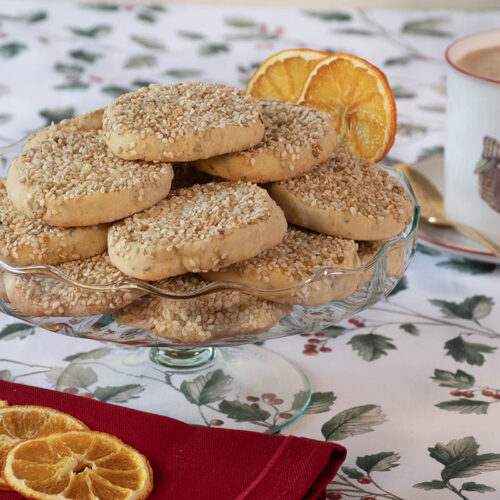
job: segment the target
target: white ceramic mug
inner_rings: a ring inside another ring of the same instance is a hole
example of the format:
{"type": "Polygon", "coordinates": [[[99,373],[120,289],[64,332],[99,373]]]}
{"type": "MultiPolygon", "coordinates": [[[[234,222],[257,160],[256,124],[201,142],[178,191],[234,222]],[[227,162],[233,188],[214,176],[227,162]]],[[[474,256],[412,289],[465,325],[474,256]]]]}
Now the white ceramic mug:
{"type": "Polygon", "coordinates": [[[448,64],[447,83],[447,135],[445,149],[445,208],[447,217],[451,220],[468,225],[480,231],[500,244],[500,80],[494,80],[475,75],[459,67],[457,63],[466,53],[483,48],[500,46],[500,30],[494,30],[464,37],[453,42],[446,51],[445,57],[448,64]]]}

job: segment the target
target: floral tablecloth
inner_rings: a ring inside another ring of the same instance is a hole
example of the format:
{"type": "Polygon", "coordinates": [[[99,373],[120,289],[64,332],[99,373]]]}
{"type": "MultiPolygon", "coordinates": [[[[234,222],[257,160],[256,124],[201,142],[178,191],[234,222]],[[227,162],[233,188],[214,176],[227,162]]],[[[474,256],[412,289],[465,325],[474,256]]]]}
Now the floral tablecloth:
{"type": "MultiPolygon", "coordinates": [[[[500,416],[500,308],[499,269],[490,264],[456,260],[421,247],[404,277],[389,298],[345,323],[313,335],[309,333],[267,342],[265,347],[285,356],[306,373],[313,387],[313,402],[304,416],[282,432],[343,443],[349,451],[345,465],[328,489],[328,498],[399,499],[450,498],[500,498],[500,436],[497,429],[500,416]]],[[[7,145],[37,127],[102,106],[120,94],[151,82],[168,83],[197,79],[243,85],[261,61],[278,50],[295,46],[354,53],[369,60],[386,71],[397,99],[399,122],[397,141],[386,162],[410,162],[443,152],[445,86],[443,50],[455,37],[500,26],[500,12],[462,12],[375,10],[342,10],[320,11],[280,8],[243,8],[187,6],[123,6],[0,0],[0,145],[7,145]]],[[[157,368],[134,364],[117,368],[108,361],[117,348],[108,344],[59,336],[0,315],[0,378],[59,390],[168,415],[169,400],[185,397],[173,377],[165,377],[157,368]]],[[[265,430],[280,407],[280,395],[255,395],[252,402],[262,409],[241,424],[230,413],[222,411],[215,393],[210,404],[199,408],[206,424],[265,430]]],[[[5,175],[7,161],[0,165],[5,175]]]]}

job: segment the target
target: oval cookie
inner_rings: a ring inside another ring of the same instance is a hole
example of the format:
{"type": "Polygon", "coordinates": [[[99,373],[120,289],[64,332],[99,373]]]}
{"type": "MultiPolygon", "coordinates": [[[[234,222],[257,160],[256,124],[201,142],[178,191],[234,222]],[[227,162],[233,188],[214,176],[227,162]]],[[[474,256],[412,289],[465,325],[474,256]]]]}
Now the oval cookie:
{"type": "MultiPolygon", "coordinates": [[[[177,300],[151,295],[144,297],[114,314],[114,317],[118,324],[123,324],[151,331],[157,336],[184,343],[194,344],[227,337],[262,333],[268,330],[291,311],[291,307],[250,296],[236,291],[221,291],[197,298],[177,300]]],[[[198,277],[189,274],[153,283],[159,287],[175,293],[183,293],[201,288],[206,282],[198,277]]]]}
{"type": "Polygon", "coordinates": [[[372,162],[355,157],[352,153],[343,150],[337,152],[333,157],[312,169],[309,173],[297,178],[271,184],[268,192],[283,210],[288,222],[326,234],[357,240],[375,240],[388,239],[401,233],[411,220],[413,209],[411,200],[405,188],[383,168],[372,162]]]}
{"type": "Polygon", "coordinates": [[[43,220],[47,224],[64,227],[75,226],[85,226],[114,221],[150,207],[166,196],[169,192],[173,174],[171,165],[167,163],[150,164],[140,161],[135,162],[122,160],[107,150],[100,129],[90,131],[58,132],[40,143],[37,147],[25,149],[22,154],[13,161],[9,171],[6,184],[10,200],[17,209],[31,218],[43,220]]]}
{"type": "Polygon", "coordinates": [[[197,161],[195,166],[204,172],[230,180],[244,180],[260,183],[279,181],[302,175],[327,159],[337,147],[337,139],[334,119],[328,114],[315,109],[273,99],[259,99],[262,106],[265,134],[261,143],[247,150],[197,161]]]}
{"type": "Polygon", "coordinates": [[[152,84],[135,92],[122,95],[105,110],[103,121],[106,142],[111,151],[122,158],[129,160],[142,159],[148,161],[190,161],[242,150],[258,144],[264,136],[264,127],[262,122],[260,105],[244,90],[225,85],[199,82],[186,83],[163,86],[152,84]]]}
{"type": "Polygon", "coordinates": [[[146,280],[157,280],[186,273],[219,269],[235,262],[249,258],[280,243],[286,231],[287,224],[282,212],[265,190],[254,184],[239,182],[220,182],[194,186],[173,191],[166,199],[149,209],[112,225],[108,234],[108,250],[112,263],[129,276],[146,280]]]}
{"type": "MultiPolygon", "coordinates": [[[[143,293],[134,291],[106,292],[87,291],[65,284],[57,279],[44,276],[17,276],[4,272],[3,279],[6,294],[10,303],[17,309],[25,314],[42,317],[51,316],[73,316],[78,317],[109,313],[126,306],[134,300],[143,295],[143,293]]],[[[77,260],[61,264],[57,268],[74,280],[89,285],[102,285],[114,283],[126,277],[111,264],[106,253],[86,259],[77,260]]]]}
{"type": "Polygon", "coordinates": [[[58,123],[50,125],[39,132],[31,136],[27,141],[24,149],[27,149],[37,147],[45,140],[53,136],[59,132],[63,132],[67,133],[74,132],[78,130],[86,131],[93,130],[98,130],[102,128],[102,121],[104,108],[100,108],[100,109],[92,111],[76,117],[63,120],[58,123]]]}
{"type": "MultiPolygon", "coordinates": [[[[289,226],[282,243],[254,257],[217,271],[202,273],[203,277],[212,281],[222,280],[242,283],[255,288],[270,290],[291,287],[304,281],[322,267],[328,266],[353,268],[361,265],[357,253],[357,245],[354,241],[316,233],[289,226]]],[[[341,275],[335,275],[319,278],[310,284],[299,287],[284,298],[282,302],[306,305],[319,305],[346,298],[357,289],[358,279],[356,273],[341,275]]]]}
{"type": "Polygon", "coordinates": [[[46,225],[38,220],[31,219],[14,208],[10,203],[4,181],[0,177],[0,259],[12,265],[20,266],[57,264],[77,259],[84,258],[100,254],[106,250],[108,226],[103,224],[95,226],[85,227],[63,228],[46,225]]]}

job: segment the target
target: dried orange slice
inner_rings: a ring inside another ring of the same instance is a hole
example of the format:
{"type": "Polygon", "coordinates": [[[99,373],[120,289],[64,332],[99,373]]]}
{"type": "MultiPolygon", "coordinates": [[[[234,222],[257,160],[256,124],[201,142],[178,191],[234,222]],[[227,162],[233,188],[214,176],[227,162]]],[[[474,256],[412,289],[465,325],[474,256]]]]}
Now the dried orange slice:
{"type": "Polygon", "coordinates": [[[5,458],[3,473],[5,478],[13,489],[31,499],[50,500],[76,499],[81,500],[141,500],[149,497],[153,484],[153,473],[148,460],[141,454],[115,437],[105,433],[84,430],[78,431],[56,432],[17,443],[8,452],[5,458]]]}
{"type": "Polygon", "coordinates": [[[363,59],[349,54],[338,53],[320,61],[314,67],[305,83],[298,102],[330,113],[335,118],[337,132],[357,156],[377,162],[384,158],[392,146],[397,129],[396,106],[394,96],[384,73],[363,59]]]}
{"type": "MultiPolygon", "coordinates": [[[[5,456],[10,447],[16,443],[22,440],[35,437],[39,435],[54,431],[78,429],[87,429],[87,426],[75,418],[62,412],[50,408],[38,406],[18,406],[14,405],[0,408],[0,472],[4,461],[5,456]]],[[[10,489],[7,483],[0,476],[0,489],[10,489]]]]}
{"type": "Polygon", "coordinates": [[[274,98],[295,103],[300,94],[304,84],[308,76],[311,71],[319,61],[330,55],[330,53],[308,49],[289,49],[278,52],[267,59],[255,72],[248,83],[246,91],[255,98],[274,98]]]}

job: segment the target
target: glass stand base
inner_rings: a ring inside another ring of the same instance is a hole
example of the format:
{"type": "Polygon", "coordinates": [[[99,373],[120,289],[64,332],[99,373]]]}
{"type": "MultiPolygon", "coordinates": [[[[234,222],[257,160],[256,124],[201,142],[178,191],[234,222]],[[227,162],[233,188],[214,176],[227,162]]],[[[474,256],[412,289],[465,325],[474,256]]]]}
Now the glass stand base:
{"type": "Polygon", "coordinates": [[[150,410],[188,423],[215,427],[219,426],[271,433],[277,433],[302,415],[310,401],[311,391],[309,381],[303,373],[284,358],[259,346],[246,345],[235,347],[187,349],[153,348],[123,350],[119,359],[114,356],[113,364],[117,369],[116,362],[120,363],[119,371],[134,372],[140,377],[161,381],[163,387],[156,387],[150,410]],[[165,394],[165,383],[169,390],[165,394]]]}

